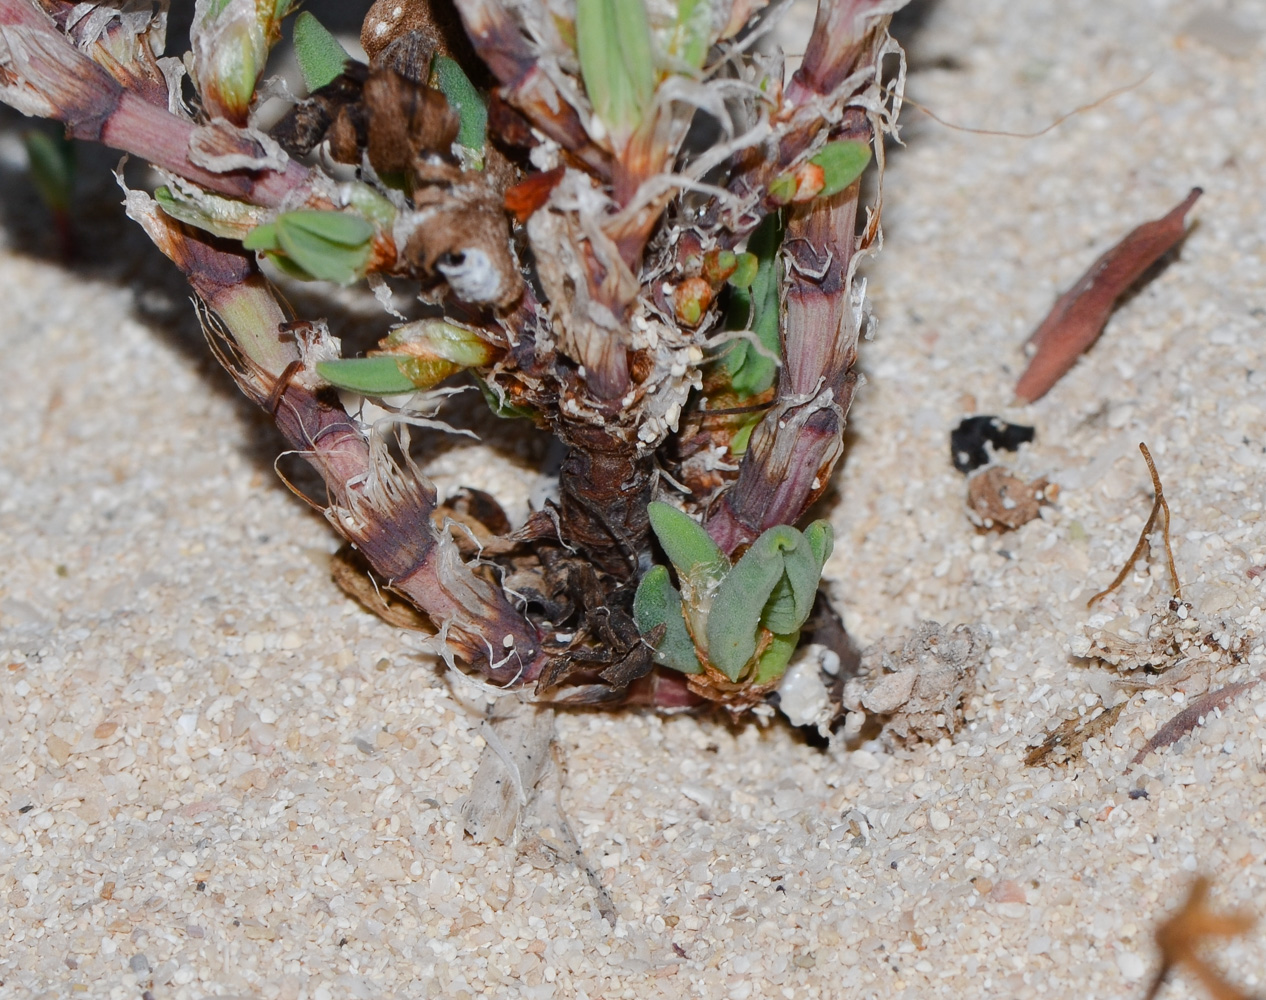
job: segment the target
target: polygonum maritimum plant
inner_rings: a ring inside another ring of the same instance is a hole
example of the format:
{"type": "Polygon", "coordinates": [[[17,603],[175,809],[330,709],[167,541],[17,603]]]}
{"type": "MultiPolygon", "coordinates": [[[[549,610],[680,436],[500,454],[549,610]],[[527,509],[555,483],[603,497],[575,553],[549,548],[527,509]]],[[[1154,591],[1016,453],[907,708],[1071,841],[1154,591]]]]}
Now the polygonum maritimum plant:
{"type": "Polygon", "coordinates": [[[901,87],[900,53],[886,27],[902,0],[821,0],[803,61],[787,80],[769,34],[786,8],[752,0],[378,0],[364,18],[361,63],[308,12],[296,15],[292,40],[308,93],[267,130],[257,121],[266,64],[291,0],[198,0],[185,59],[164,58],[166,3],[0,0],[0,98],[27,114],[60,120],[71,138],[94,140],[148,161],[164,180],[154,191],[126,190],[126,209],[193,286],[212,352],[324,480],[329,523],[360,552],[378,580],[431,619],[449,663],[492,686],[527,690],[546,702],[753,706],[780,682],[809,615],[833,538],[825,521],[797,528],[839,460],[865,303],[853,276],[861,253],[878,239],[878,210],[858,222],[861,176],[894,120],[901,87]],[[408,458],[407,427],[432,419],[448,385],[473,382],[498,414],[551,431],[565,446],[556,499],[513,529],[493,499],[471,492],[445,505],[408,458]],[[366,357],[348,357],[323,319],[288,315],[270,279],[280,273],[302,281],[410,285],[418,302],[366,357]]]}

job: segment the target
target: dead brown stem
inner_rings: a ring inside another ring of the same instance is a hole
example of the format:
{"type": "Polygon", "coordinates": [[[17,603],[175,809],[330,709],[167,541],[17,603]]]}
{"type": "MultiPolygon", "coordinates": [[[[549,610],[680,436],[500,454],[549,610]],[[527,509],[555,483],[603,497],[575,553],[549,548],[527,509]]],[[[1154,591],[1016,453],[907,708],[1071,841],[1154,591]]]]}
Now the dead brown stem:
{"type": "Polygon", "coordinates": [[[1151,511],[1133,551],[1116,577],[1108,587],[1092,596],[1087,602],[1087,609],[1103,597],[1117,589],[1122,583],[1147,544],[1147,538],[1154,526],[1159,512],[1164,512],[1163,536],[1169,571],[1173,587],[1173,597],[1181,600],[1181,585],[1177,573],[1170,540],[1170,509],[1164,497],[1161,481],[1153,460],[1145,443],[1141,442],[1139,446],[1149,470],[1153,482],[1155,497],[1151,511]]]}

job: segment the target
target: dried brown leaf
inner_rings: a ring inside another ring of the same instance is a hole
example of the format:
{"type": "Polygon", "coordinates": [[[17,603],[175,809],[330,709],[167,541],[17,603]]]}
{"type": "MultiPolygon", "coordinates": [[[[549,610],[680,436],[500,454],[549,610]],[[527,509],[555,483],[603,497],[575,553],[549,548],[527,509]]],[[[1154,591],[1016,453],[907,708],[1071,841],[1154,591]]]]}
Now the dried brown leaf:
{"type": "Polygon", "coordinates": [[[1048,763],[1070,763],[1080,757],[1085,744],[1089,739],[1101,737],[1113,727],[1128,701],[1124,701],[1087,721],[1079,716],[1066,720],[1049,733],[1043,742],[1029,749],[1025,757],[1025,765],[1030,767],[1044,765],[1048,763]]]}
{"type": "Polygon", "coordinates": [[[1155,262],[1183,238],[1185,216],[1203,191],[1194,187],[1185,200],[1163,217],[1140,225],[1095,261],[1071,289],[1058,299],[1051,311],[1029,340],[1036,350],[1015,388],[1016,399],[1029,404],[1042,397],[1073,366],[1080,355],[1093,344],[1102,331],[1119,298],[1155,262]]]}
{"type": "Polygon", "coordinates": [[[362,555],[349,545],[343,545],[331,559],[331,575],[337,586],[366,609],[392,626],[431,634],[436,631],[429,619],[411,604],[389,591],[378,587],[371,576],[368,565],[362,555]]]}
{"type": "Polygon", "coordinates": [[[1197,699],[1166,722],[1138,752],[1131,761],[1128,769],[1138,765],[1153,751],[1172,745],[1203,723],[1206,716],[1216,710],[1220,710],[1241,694],[1257,685],[1261,677],[1226,685],[1197,699]]]}

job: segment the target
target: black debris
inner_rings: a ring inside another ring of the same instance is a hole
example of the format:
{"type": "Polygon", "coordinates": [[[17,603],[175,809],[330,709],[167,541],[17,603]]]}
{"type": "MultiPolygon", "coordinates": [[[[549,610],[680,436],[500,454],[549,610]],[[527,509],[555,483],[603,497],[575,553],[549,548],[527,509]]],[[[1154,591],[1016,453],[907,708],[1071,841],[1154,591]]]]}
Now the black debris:
{"type": "Polygon", "coordinates": [[[1034,439],[1035,431],[1033,427],[1008,423],[997,417],[988,414],[964,418],[951,433],[951,457],[956,470],[966,474],[991,462],[988,445],[1014,452],[1021,444],[1030,442],[1034,439]]]}

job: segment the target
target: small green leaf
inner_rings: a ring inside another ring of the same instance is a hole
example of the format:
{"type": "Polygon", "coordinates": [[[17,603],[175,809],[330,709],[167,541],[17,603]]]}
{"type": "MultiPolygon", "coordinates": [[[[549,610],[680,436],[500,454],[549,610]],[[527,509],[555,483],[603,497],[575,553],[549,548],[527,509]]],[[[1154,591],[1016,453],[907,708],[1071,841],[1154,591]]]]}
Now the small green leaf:
{"type": "Polygon", "coordinates": [[[242,244],[244,249],[261,252],[276,251],[279,247],[276,226],[272,223],[267,223],[256,227],[243,239],[242,244]]]}
{"type": "Polygon", "coordinates": [[[728,279],[729,284],[740,289],[747,289],[757,277],[760,261],[754,253],[746,252],[736,256],[736,268],[728,279]]]}
{"type": "Polygon", "coordinates": [[[819,577],[822,568],[832,552],[834,539],[832,526],[826,520],[818,520],[811,523],[803,533],[813,552],[819,568],[819,577]]]}
{"type": "Polygon", "coordinates": [[[677,18],[669,53],[696,71],[702,67],[710,46],[712,29],[712,5],[704,0],[679,0],[677,18]]]}
{"type": "Polygon", "coordinates": [[[488,382],[472,373],[474,379],[491,411],[497,416],[504,419],[514,419],[519,418],[534,419],[536,415],[532,410],[505,402],[498,396],[496,391],[488,382]]]}
{"type": "Polygon", "coordinates": [[[369,255],[369,242],[374,230],[371,224],[356,215],[331,211],[302,210],[279,215],[275,223],[277,245],[297,265],[316,279],[348,284],[360,277],[369,255]]]}
{"type": "Polygon", "coordinates": [[[655,501],[648,504],[648,514],[652,528],[683,583],[692,587],[705,587],[723,577],[731,567],[728,558],[702,526],[687,514],[666,503],[655,501]]]}
{"type": "Polygon", "coordinates": [[[666,566],[654,566],[642,578],[634,599],[634,619],[640,631],[645,634],[663,624],[666,630],[655,651],[654,658],[656,663],[690,674],[702,673],[702,668],[683,617],[681,595],[671,584],[666,566]]]}
{"type": "Polygon", "coordinates": [[[795,195],[798,185],[796,176],[792,173],[785,173],[771,181],[768,187],[768,196],[773,203],[779,205],[785,205],[790,202],[795,195]]]}
{"type": "MultiPolygon", "coordinates": [[[[259,221],[266,211],[256,206],[198,189],[194,200],[178,194],[165,184],[154,191],[154,198],[164,213],[176,220],[225,238],[237,240],[249,239],[251,233],[260,228],[259,221]]],[[[268,245],[248,247],[248,249],[271,250],[276,248],[275,230],[270,227],[259,237],[268,245]]]]}
{"type": "Polygon", "coordinates": [[[760,624],[775,634],[788,634],[799,629],[811,612],[821,574],[821,567],[805,537],[799,533],[799,544],[783,551],[783,572],[760,613],[760,624]]]}
{"type": "Polygon", "coordinates": [[[759,658],[753,680],[754,684],[765,684],[781,678],[799,642],[800,630],[786,635],[771,635],[769,644],[759,658]]]}
{"type": "Polygon", "coordinates": [[[374,229],[373,225],[359,216],[345,212],[314,210],[299,210],[282,214],[278,219],[278,223],[291,230],[300,230],[329,243],[349,247],[358,247],[367,243],[373,235],[374,229]]]}
{"type": "Polygon", "coordinates": [[[709,660],[733,681],[740,677],[756,653],[758,628],[767,602],[784,576],[786,552],[793,551],[803,543],[799,532],[788,526],[777,526],[764,532],[752,545],[717,588],[707,622],[707,652],[709,660]]]}
{"type": "MultiPolygon", "coordinates": [[[[756,262],[756,270],[747,287],[736,286],[731,289],[726,326],[733,330],[751,329],[763,347],[777,357],[780,352],[779,330],[781,318],[780,277],[781,263],[779,253],[783,236],[780,214],[775,212],[768,215],[749,237],[748,250],[742,257],[753,257],[756,262]]],[[[733,341],[725,355],[725,362],[733,391],[742,399],[763,393],[773,384],[778,369],[774,361],[760,353],[746,340],[733,341]]]]}
{"type": "Polygon", "coordinates": [[[809,160],[810,162],[822,168],[824,175],[824,186],[817,197],[828,197],[841,191],[859,177],[869,163],[872,155],[870,144],[854,140],[841,140],[829,143],[809,160]]]}
{"type": "Polygon", "coordinates": [[[27,155],[31,179],[44,202],[52,212],[68,212],[75,176],[75,161],[74,148],[70,141],[60,136],[32,129],[24,134],[24,143],[27,155]]]}
{"type": "Polygon", "coordinates": [[[341,75],[350,57],[333,35],[309,11],[302,11],[296,18],[293,31],[293,43],[296,57],[308,92],[312,93],[328,84],[341,75]]]}
{"type": "Polygon", "coordinates": [[[368,358],[342,359],[317,363],[316,368],[319,375],[338,388],[374,397],[394,395],[414,391],[416,387],[413,381],[403,373],[396,357],[384,356],[368,358]]]}
{"type": "Polygon", "coordinates": [[[614,135],[618,145],[622,145],[641,122],[655,89],[655,73],[650,28],[643,0],[576,0],[576,34],[582,79],[597,116],[614,135]]]}
{"type": "Polygon", "coordinates": [[[433,61],[431,71],[431,84],[442,92],[450,105],[458,113],[460,125],[457,142],[481,155],[485,144],[487,125],[487,109],[483,99],[459,64],[449,57],[437,54],[433,61]]]}
{"type": "Polygon", "coordinates": [[[407,353],[420,357],[442,359],[464,367],[473,367],[487,365],[493,360],[494,351],[491,345],[472,330],[437,318],[427,318],[395,327],[380,345],[384,351],[407,353]]]}

